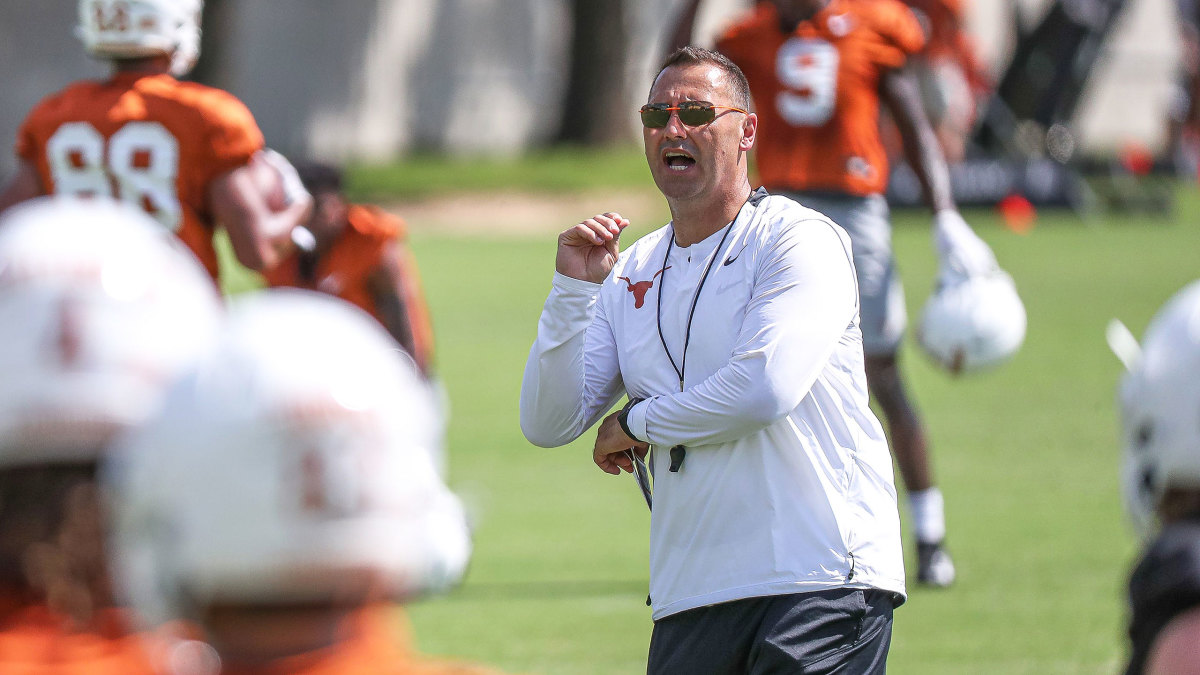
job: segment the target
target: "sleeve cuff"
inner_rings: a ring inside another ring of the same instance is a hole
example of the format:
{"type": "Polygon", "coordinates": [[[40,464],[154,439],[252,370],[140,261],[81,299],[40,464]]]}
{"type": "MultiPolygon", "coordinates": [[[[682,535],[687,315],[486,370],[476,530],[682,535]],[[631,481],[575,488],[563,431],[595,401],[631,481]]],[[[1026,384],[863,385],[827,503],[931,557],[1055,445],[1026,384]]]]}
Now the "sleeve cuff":
{"type": "Polygon", "coordinates": [[[553,287],[570,292],[585,293],[589,295],[597,295],[602,285],[602,284],[577,279],[567,276],[555,271],[552,283],[553,287]]]}
{"type": "Polygon", "coordinates": [[[648,435],[647,428],[646,414],[650,400],[646,400],[641,402],[630,408],[626,421],[635,439],[650,442],[648,435]]]}

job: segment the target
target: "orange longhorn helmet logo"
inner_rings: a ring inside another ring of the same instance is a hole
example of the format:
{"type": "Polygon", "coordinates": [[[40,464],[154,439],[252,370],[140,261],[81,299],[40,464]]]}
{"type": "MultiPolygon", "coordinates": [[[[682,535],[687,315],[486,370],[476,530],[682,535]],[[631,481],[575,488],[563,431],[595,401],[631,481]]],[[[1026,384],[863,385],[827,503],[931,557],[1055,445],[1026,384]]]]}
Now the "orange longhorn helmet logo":
{"type": "Polygon", "coordinates": [[[651,280],[647,280],[636,282],[632,282],[628,277],[616,277],[620,280],[626,282],[628,291],[634,294],[634,309],[640,309],[644,304],[646,294],[654,286],[654,280],[671,266],[667,266],[655,273],[651,280]]]}

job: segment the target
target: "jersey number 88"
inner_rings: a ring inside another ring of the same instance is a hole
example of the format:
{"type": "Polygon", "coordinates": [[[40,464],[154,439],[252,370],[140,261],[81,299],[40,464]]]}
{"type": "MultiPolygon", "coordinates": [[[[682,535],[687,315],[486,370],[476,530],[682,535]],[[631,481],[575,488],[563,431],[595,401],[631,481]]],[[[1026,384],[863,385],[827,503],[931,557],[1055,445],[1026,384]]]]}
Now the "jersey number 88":
{"type": "Polygon", "coordinates": [[[64,123],[50,138],[46,148],[47,157],[56,192],[81,196],[104,195],[119,199],[143,209],[172,231],[178,231],[182,221],[182,211],[176,188],[179,160],[178,141],[158,122],[137,121],[127,123],[107,139],[89,122],[64,123]]]}

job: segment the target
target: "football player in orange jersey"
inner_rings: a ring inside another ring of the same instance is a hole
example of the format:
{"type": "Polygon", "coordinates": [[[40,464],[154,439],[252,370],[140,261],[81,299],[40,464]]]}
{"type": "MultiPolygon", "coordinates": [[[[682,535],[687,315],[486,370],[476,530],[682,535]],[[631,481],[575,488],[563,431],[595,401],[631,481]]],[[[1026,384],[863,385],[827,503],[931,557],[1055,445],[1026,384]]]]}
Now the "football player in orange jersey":
{"type": "MultiPolygon", "coordinates": [[[[923,425],[905,389],[896,355],[906,322],[903,294],[892,254],[888,206],[883,195],[888,177],[887,159],[879,129],[881,103],[886,104],[903,136],[906,157],[918,175],[935,215],[933,231],[944,278],[992,274],[998,268],[991,250],[962,219],[952,196],[946,163],[926,115],[914,77],[905,68],[906,62],[925,45],[925,36],[914,13],[898,0],[764,0],[722,33],[715,46],[744,70],[757,106],[760,142],[756,151],[757,169],[764,185],[827,215],[850,234],[861,299],[861,317],[867,376],[873,398],[886,417],[892,448],[909,495],[912,527],[917,541],[919,582],[944,588],[954,582],[955,568],[944,546],[945,530],[943,497],[933,480],[923,425]]],[[[672,39],[686,44],[700,0],[688,0],[672,39]]]]}
{"type": "Polygon", "coordinates": [[[124,610],[114,604],[105,553],[108,522],[95,479],[116,435],[145,418],[159,403],[170,378],[216,338],[222,309],[218,294],[199,262],[171,235],[139,210],[101,197],[85,201],[67,197],[41,197],[0,214],[0,389],[0,673],[20,675],[139,675],[156,671],[124,610]]]}
{"type": "Polygon", "coordinates": [[[20,162],[16,174],[0,194],[0,210],[40,194],[107,195],[141,207],[185,241],[216,280],[219,274],[213,239],[217,223],[226,228],[238,261],[257,272],[271,267],[296,248],[292,230],[306,220],[312,205],[309,196],[297,193],[286,207],[275,211],[254,181],[248,166],[264,146],[263,137],[252,115],[240,101],[227,92],[175,79],[189,72],[198,55],[202,0],[80,0],[78,32],[89,55],[113,62],[113,76],[105,82],[79,82],[41,101],[29,115],[19,131],[15,149],[20,162]]]}
{"type": "Polygon", "coordinates": [[[432,402],[417,370],[377,322],[350,304],[324,294],[297,289],[271,289],[236,297],[216,347],[179,379],[156,416],[122,439],[104,483],[112,494],[114,583],[150,626],[185,621],[216,650],[223,675],[464,675],[490,672],[474,665],[428,661],[402,642],[403,629],[393,603],[445,589],[462,578],[472,548],[463,506],[439,477],[433,458],[441,437],[431,419],[432,402]]]}
{"type": "Polygon", "coordinates": [[[432,376],[433,338],[428,308],[422,291],[415,258],[405,243],[406,229],[403,220],[376,207],[348,203],[342,192],[343,176],[340,170],[330,165],[318,163],[304,163],[296,167],[304,187],[314,198],[314,210],[306,226],[319,242],[313,251],[295,253],[264,275],[267,285],[316,289],[347,300],[373,315],[413,358],[427,379],[432,376]]]}

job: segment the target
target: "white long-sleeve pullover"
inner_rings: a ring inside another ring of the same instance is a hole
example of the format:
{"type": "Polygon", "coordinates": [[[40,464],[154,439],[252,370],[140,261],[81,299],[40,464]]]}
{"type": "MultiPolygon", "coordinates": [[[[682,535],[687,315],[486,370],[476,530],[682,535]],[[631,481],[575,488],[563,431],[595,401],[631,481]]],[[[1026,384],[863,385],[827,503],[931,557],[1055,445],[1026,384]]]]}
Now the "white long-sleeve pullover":
{"type": "Polygon", "coordinates": [[[650,540],[650,586],[654,620],[692,608],[744,598],[846,587],[877,588],[905,595],[900,529],[891,461],[882,427],[868,406],[855,277],[847,234],[827,218],[786,198],[756,193],[729,227],[689,247],[668,246],[674,234],[670,224],[633,243],[601,285],[555,275],[525,369],[520,406],[522,430],[533,444],[550,447],[569,443],[595,424],[623,394],[646,400],[631,409],[628,420],[633,435],[652,444],[650,467],[655,478],[650,540]],[[687,456],[677,472],[669,472],[668,448],[684,444],[687,456]],[[697,289],[711,260],[711,267],[697,298],[697,289]]]}

